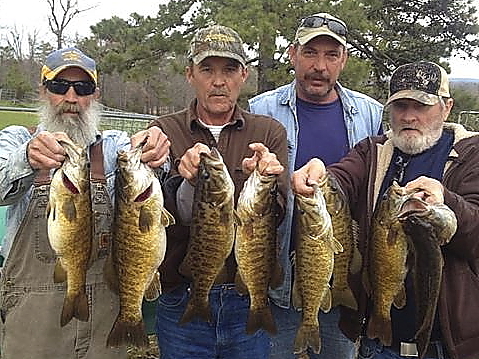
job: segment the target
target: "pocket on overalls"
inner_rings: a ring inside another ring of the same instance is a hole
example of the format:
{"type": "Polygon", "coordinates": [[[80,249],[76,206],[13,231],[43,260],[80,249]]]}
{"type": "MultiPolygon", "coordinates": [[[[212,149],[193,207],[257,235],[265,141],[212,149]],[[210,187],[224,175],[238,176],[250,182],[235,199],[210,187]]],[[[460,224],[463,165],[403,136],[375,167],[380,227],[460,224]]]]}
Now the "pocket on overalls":
{"type": "Polygon", "coordinates": [[[47,198],[42,198],[40,203],[34,211],[33,215],[35,219],[34,233],[29,234],[34,237],[34,242],[35,244],[33,249],[35,258],[44,263],[52,263],[56,261],[56,257],[55,253],[48,240],[47,225],[46,212],[47,198]]]}

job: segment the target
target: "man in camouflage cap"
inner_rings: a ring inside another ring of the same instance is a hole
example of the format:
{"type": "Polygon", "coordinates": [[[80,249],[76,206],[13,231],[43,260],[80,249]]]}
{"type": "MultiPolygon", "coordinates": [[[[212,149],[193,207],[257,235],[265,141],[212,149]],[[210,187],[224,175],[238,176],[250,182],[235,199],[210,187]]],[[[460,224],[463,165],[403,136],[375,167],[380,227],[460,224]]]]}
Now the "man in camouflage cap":
{"type": "MultiPolygon", "coordinates": [[[[166,181],[165,201],[167,209],[175,214],[177,224],[169,227],[166,258],[160,268],[163,291],[158,305],[156,330],[162,359],[213,358],[236,359],[246,358],[265,359],[269,357],[270,339],[265,330],[275,327],[268,309],[264,310],[264,314],[247,334],[250,308],[249,295],[240,295],[235,288],[235,279],[237,268],[234,251],[230,251],[225,262],[223,257],[218,260],[221,268],[209,293],[209,305],[208,310],[198,305],[192,319],[185,312],[190,295],[196,284],[180,266],[188,250],[190,225],[192,221],[192,205],[201,152],[209,153],[212,147],[216,147],[220,153],[234,183],[236,201],[247,177],[257,165],[264,174],[278,175],[278,191],[276,197],[279,208],[283,209],[287,180],[285,173],[287,146],[285,131],[281,124],[269,117],[251,114],[238,107],[237,101],[241,88],[247,77],[246,56],[241,39],[235,31],[223,26],[216,25],[198,30],[191,42],[186,76],[195,91],[196,95],[189,108],[173,114],[166,115],[152,122],[163,130],[172,142],[171,155],[176,166],[166,181]],[[204,320],[211,313],[211,322],[204,320]]],[[[213,236],[211,242],[221,239],[213,236]]],[[[225,223],[216,223],[221,227],[225,223]]]]}

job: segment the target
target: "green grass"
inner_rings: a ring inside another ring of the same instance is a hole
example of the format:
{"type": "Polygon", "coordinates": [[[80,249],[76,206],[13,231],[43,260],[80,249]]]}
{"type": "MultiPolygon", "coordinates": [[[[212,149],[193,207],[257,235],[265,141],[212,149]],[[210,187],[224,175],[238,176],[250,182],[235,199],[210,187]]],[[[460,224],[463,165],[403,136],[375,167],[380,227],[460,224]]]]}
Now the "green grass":
{"type": "Polygon", "coordinates": [[[21,112],[5,111],[0,111],[0,129],[4,128],[11,125],[21,125],[26,127],[36,125],[38,122],[38,116],[34,113],[21,112]]]}

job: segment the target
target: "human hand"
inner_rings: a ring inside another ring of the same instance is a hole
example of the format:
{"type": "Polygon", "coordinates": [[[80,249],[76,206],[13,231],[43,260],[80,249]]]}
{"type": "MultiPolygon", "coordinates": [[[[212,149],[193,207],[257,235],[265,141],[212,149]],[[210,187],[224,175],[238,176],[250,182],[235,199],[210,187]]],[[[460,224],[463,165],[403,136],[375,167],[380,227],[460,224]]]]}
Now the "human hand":
{"type": "Polygon", "coordinates": [[[27,158],[31,167],[37,170],[48,170],[58,168],[60,167],[65,159],[66,155],[64,148],[60,145],[59,140],[71,141],[65,132],[57,132],[53,133],[46,131],[40,131],[34,138],[30,140],[27,146],[27,158]]]}
{"type": "Polygon", "coordinates": [[[438,180],[424,176],[420,176],[414,180],[409,182],[405,186],[406,192],[412,196],[412,197],[419,198],[430,204],[444,204],[444,187],[438,180]]]}
{"type": "Polygon", "coordinates": [[[258,170],[262,175],[277,175],[281,174],[284,170],[284,168],[278,160],[276,154],[269,152],[269,150],[264,144],[260,143],[249,143],[249,148],[254,151],[254,156],[243,159],[242,166],[243,172],[249,175],[253,172],[256,167],[258,170]]]}
{"type": "Polygon", "coordinates": [[[199,167],[200,159],[200,152],[209,153],[210,151],[209,147],[202,143],[196,143],[195,145],[187,150],[181,158],[178,168],[178,171],[181,176],[187,180],[192,184],[194,184],[196,179],[199,167]]]}
{"type": "Polygon", "coordinates": [[[131,142],[131,147],[134,148],[144,143],[142,149],[141,161],[147,164],[152,168],[156,168],[162,165],[167,159],[169,155],[170,142],[168,138],[158,126],[154,126],[144,130],[140,131],[133,135],[130,140],[131,142]]]}
{"type": "Polygon", "coordinates": [[[314,188],[311,186],[314,184],[320,183],[326,174],[326,169],[324,163],[320,159],[316,158],[312,158],[309,162],[293,173],[291,180],[292,189],[294,193],[299,194],[305,196],[310,196],[314,194],[314,188]]]}

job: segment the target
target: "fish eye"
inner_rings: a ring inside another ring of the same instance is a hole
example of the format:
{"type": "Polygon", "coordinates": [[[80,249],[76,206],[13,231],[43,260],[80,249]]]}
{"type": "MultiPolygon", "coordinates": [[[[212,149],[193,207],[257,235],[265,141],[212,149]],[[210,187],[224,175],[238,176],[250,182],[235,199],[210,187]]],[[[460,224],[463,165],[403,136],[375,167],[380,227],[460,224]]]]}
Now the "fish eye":
{"type": "Polygon", "coordinates": [[[203,173],[202,171],[201,177],[204,179],[208,179],[210,178],[210,174],[208,172],[204,171],[203,173]]]}

